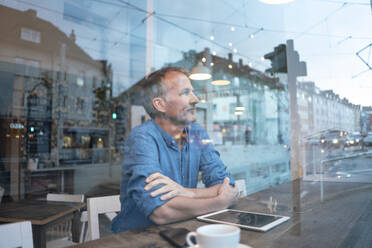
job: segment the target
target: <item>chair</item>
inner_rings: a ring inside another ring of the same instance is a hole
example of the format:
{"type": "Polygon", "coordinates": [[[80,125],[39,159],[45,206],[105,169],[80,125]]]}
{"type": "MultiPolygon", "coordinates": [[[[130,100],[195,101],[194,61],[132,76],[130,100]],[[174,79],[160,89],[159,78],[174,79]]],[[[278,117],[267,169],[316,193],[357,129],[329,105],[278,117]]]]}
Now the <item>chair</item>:
{"type": "Polygon", "coordinates": [[[235,183],[239,191],[239,197],[245,197],[247,194],[245,180],[243,179],[239,179],[241,180],[236,180],[235,183]]]}
{"type": "Polygon", "coordinates": [[[82,194],[58,194],[48,193],[47,196],[47,201],[51,201],[68,202],[84,202],[84,195],[82,194]]]}
{"type": "Polygon", "coordinates": [[[22,222],[18,222],[9,224],[4,224],[0,225],[0,247],[16,247],[29,248],[33,248],[33,243],[32,226],[30,221],[26,221],[22,222]]]}
{"type": "MultiPolygon", "coordinates": [[[[75,244],[71,241],[72,227],[72,220],[69,220],[69,221],[62,223],[59,225],[54,227],[53,230],[52,236],[57,237],[59,238],[57,238],[47,242],[47,246],[56,248],[57,247],[63,247],[69,245],[71,245],[75,244]]],[[[84,202],[84,195],[82,194],[58,194],[48,193],[47,196],[47,201],[71,202],[84,202]]]]}
{"type": "Polygon", "coordinates": [[[3,189],[0,185],[0,203],[1,205],[2,198],[4,194],[4,190],[5,192],[4,187],[3,189]]]}
{"type": "Polygon", "coordinates": [[[99,224],[99,214],[103,214],[111,220],[117,215],[116,213],[120,211],[120,205],[121,207],[120,199],[120,195],[112,195],[114,196],[95,197],[87,199],[88,219],[88,230],[90,240],[100,239],[99,224]]]}

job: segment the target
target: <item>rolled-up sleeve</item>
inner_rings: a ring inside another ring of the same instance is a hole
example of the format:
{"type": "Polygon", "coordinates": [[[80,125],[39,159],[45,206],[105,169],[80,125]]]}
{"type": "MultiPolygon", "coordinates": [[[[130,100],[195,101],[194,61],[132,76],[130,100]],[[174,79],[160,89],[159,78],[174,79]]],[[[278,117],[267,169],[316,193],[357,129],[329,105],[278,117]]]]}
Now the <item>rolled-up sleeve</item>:
{"type": "Polygon", "coordinates": [[[132,199],[133,199],[140,211],[143,212],[146,217],[149,217],[156,208],[167,202],[167,200],[160,200],[160,195],[156,197],[152,197],[150,194],[152,191],[157,189],[162,186],[158,186],[149,191],[145,191],[144,188],[146,185],[146,178],[150,175],[156,172],[159,172],[163,174],[160,168],[158,155],[156,145],[151,136],[145,133],[141,134],[137,134],[129,137],[125,146],[125,153],[126,159],[124,160],[123,171],[124,175],[129,180],[127,181],[126,194],[132,199]]]}
{"type": "MultiPolygon", "coordinates": [[[[202,180],[206,187],[210,187],[214,185],[223,183],[225,177],[230,177],[230,184],[235,185],[235,182],[231,175],[227,172],[226,167],[222,161],[221,161],[219,152],[215,149],[211,142],[202,145],[202,152],[200,162],[200,169],[202,173],[202,180]]],[[[203,140],[211,140],[205,130],[200,134],[203,140]]]]}

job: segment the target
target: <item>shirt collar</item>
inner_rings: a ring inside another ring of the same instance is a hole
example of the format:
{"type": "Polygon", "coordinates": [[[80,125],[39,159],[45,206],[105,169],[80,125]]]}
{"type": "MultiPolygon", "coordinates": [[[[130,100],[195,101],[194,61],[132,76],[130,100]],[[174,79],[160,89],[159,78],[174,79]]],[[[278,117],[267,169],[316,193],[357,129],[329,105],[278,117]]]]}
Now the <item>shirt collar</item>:
{"type": "MultiPolygon", "coordinates": [[[[150,120],[154,123],[154,125],[158,130],[162,136],[168,146],[172,146],[176,145],[176,143],[173,137],[166,132],[158,125],[154,119],[150,120]]],[[[184,127],[184,131],[187,135],[188,133],[188,129],[189,125],[187,125],[184,127]]]]}

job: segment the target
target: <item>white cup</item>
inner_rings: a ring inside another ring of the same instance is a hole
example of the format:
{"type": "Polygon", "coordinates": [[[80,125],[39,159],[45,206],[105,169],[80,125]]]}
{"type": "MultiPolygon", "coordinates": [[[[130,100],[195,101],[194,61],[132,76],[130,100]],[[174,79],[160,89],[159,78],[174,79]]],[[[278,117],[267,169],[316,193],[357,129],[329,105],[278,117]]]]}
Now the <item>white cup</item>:
{"type": "Polygon", "coordinates": [[[191,232],[187,234],[186,238],[187,244],[191,247],[197,247],[191,240],[192,237],[195,237],[199,248],[237,248],[239,244],[240,238],[240,228],[231,225],[219,224],[214,224],[212,225],[206,225],[198,228],[195,232],[191,232]]]}

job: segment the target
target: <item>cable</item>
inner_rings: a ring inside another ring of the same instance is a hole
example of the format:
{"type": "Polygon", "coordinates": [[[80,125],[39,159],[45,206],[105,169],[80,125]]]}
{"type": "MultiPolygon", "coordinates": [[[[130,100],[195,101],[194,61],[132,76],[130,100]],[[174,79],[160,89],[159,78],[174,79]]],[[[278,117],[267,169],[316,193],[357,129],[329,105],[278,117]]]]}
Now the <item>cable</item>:
{"type": "Polygon", "coordinates": [[[347,4],[345,1],[340,7],[333,11],[325,17],[313,25],[308,28],[299,35],[296,37],[294,38],[296,39],[300,38],[302,36],[307,33],[311,30],[327,20],[330,17],[345,7],[347,4]]]}

